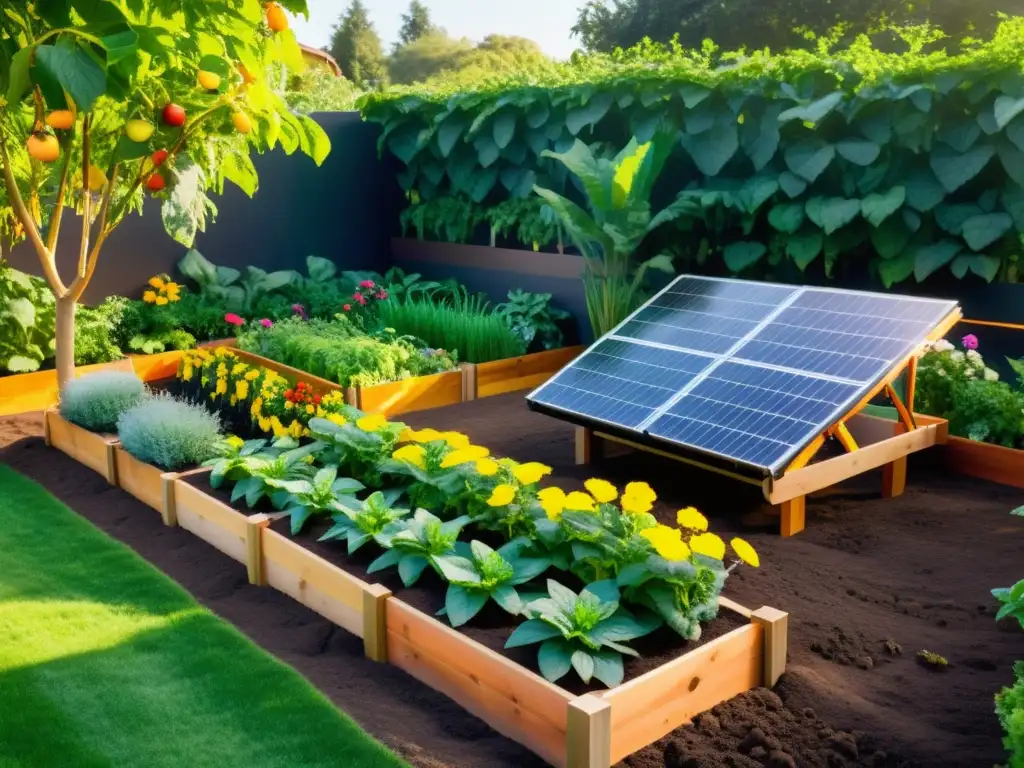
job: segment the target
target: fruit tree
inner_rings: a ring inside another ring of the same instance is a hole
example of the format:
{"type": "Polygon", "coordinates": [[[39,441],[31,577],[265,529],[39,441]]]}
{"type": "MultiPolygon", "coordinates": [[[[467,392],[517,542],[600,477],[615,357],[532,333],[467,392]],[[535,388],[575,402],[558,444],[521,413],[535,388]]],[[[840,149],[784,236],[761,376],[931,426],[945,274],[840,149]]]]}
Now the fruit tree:
{"type": "Polygon", "coordinates": [[[305,66],[286,13],[306,13],[306,0],[265,3],[254,0],[5,0],[0,15],[0,158],[4,182],[0,208],[9,207],[17,221],[12,232],[31,241],[56,300],[56,360],[60,385],[74,376],[74,309],[96,268],[104,242],[127,214],[140,209],[147,195],[160,199],[164,227],[173,238],[188,246],[215,208],[206,192],[222,190],[225,179],[254,195],[259,180],[249,153],[280,147],[290,154],[298,150],[321,163],[331,148],[326,135],[312,119],[292,112],[270,83],[280,82],[281,66],[297,72],[305,66]],[[75,272],[63,280],[55,259],[63,214],[70,207],[84,219],[75,272]]]}

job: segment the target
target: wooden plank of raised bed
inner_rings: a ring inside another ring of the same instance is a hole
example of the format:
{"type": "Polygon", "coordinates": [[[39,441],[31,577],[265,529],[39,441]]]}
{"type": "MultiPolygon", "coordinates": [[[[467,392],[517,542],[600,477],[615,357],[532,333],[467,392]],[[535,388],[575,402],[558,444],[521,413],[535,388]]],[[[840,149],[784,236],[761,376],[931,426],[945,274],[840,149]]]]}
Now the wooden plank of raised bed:
{"type": "Polygon", "coordinates": [[[54,410],[47,410],[44,415],[46,439],[47,445],[54,446],[80,463],[99,473],[112,485],[116,485],[115,447],[117,443],[117,437],[112,435],[104,435],[90,431],[66,421],[54,410]]]}
{"type": "Polygon", "coordinates": [[[360,387],[357,392],[357,404],[360,409],[368,413],[376,413],[391,417],[407,412],[418,411],[460,403],[463,401],[463,374],[461,370],[428,376],[411,378],[395,382],[368,387],[360,387]]]}
{"type": "Polygon", "coordinates": [[[480,364],[476,365],[476,397],[480,398],[492,396],[514,391],[534,388],[545,382],[584,351],[582,346],[561,348],[509,359],[480,364]]]}
{"type": "Polygon", "coordinates": [[[732,631],[660,667],[602,694],[603,698],[611,704],[611,764],[615,763],[661,738],[699,713],[763,683],[764,629],[759,624],[751,624],[732,631]]]}
{"type": "Polygon", "coordinates": [[[369,585],[269,528],[264,528],[262,542],[263,576],[270,586],[288,595],[358,637],[364,637],[364,591],[369,585]]]}
{"type": "Polygon", "coordinates": [[[387,601],[387,640],[389,661],[429,686],[443,693],[504,735],[527,747],[555,766],[565,766],[568,703],[574,698],[557,686],[399,600],[392,598],[387,601]]]}
{"type": "Polygon", "coordinates": [[[178,525],[216,548],[236,561],[243,563],[247,563],[247,516],[232,508],[182,479],[186,476],[210,471],[203,469],[181,475],[174,481],[174,495],[175,509],[178,525]]]}
{"type": "MultiPolygon", "coordinates": [[[[59,389],[55,369],[0,377],[0,416],[4,416],[44,410],[54,405],[58,400],[59,389]]],[[[108,363],[77,367],[75,372],[78,377],[101,371],[112,371],[133,372],[132,362],[129,358],[108,363]]]]}
{"type": "Polygon", "coordinates": [[[118,486],[148,506],[162,514],[164,500],[163,487],[163,470],[138,460],[122,448],[118,446],[115,450],[115,456],[118,486]]]}
{"type": "Polygon", "coordinates": [[[958,473],[1013,487],[1024,488],[1024,451],[993,444],[980,442],[958,437],[949,437],[945,447],[944,463],[948,470],[958,473]]]}

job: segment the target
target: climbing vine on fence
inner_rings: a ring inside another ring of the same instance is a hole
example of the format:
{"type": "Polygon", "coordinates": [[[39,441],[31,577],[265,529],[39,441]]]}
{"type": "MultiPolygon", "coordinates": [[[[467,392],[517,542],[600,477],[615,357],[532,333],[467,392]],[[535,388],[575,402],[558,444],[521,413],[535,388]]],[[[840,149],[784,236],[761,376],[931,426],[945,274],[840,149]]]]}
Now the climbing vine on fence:
{"type": "Polygon", "coordinates": [[[709,44],[701,52],[647,45],[611,56],[576,57],[570,64],[484,83],[473,92],[404,89],[367,96],[360,105],[366,118],[383,125],[380,146],[401,160],[400,184],[426,202],[452,196],[478,206],[532,196],[534,185],[569,193],[574,183],[561,165],[541,155],[545,150],[566,151],[578,137],[610,155],[620,150],[634,134],[643,143],[661,128],[677,132],[670,193],[683,213],[671,226],[682,227],[696,252],[718,254],[731,272],[789,260],[802,270],[819,261],[829,275],[838,259],[868,257],[886,286],[912,278],[922,280],[941,269],[995,279],[1005,258],[1018,251],[1024,226],[1024,17],[1004,20],[991,40],[967,43],[958,56],[927,52],[939,33],[926,27],[900,30],[908,52],[893,55],[874,49],[866,38],[843,50],[830,50],[830,40],[819,41],[818,50],[724,56],[709,44]]]}

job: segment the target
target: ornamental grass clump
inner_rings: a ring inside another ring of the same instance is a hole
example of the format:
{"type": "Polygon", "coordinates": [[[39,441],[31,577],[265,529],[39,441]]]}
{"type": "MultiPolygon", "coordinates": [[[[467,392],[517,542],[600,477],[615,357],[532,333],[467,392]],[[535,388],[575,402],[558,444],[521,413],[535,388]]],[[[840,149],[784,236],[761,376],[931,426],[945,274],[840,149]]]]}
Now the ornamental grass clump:
{"type": "Polygon", "coordinates": [[[142,400],[146,392],[145,384],[133,373],[113,371],[101,371],[68,381],[61,393],[58,412],[65,420],[89,430],[99,432],[113,432],[122,413],[136,405],[142,400]]]}
{"type": "Polygon", "coordinates": [[[117,421],[117,428],[122,447],[136,459],[156,466],[166,471],[176,471],[198,465],[214,456],[222,439],[220,419],[202,406],[176,399],[165,393],[145,399],[123,413],[117,421]]]}

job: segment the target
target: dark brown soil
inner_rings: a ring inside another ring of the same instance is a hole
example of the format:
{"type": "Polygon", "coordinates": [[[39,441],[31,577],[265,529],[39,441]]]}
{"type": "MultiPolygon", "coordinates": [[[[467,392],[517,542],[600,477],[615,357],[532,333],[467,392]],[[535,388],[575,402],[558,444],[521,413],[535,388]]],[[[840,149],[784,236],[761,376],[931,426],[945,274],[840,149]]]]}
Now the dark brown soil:
{"type": "MultiPolygon", "coordinates": [[[[720,766],[932,766],[946,768],[988,768],[1004,759],[991,696],[1010,680],[1013,660],[1024,658],[1024,632],[1008,621],[997,625],[991,589],[1020,579],[1024,521],[1007,513],[1024,502],[1024,492],[968,479],[949,477],[913,462],[906,494],[896,500],[877,497],[878,477],[808,503],[807,531],[785,540],[765,517],[757,493],[668,461],[637,455],[608,460],[589,470],[573,466],[573,427],[527,411],[521,393],[403,417],[410,425],[462,430],[498,455],[548,463],[556,469],[553,480],[568,488],[596,473],[614,482],[646,479],[663,497],[656,511],[666,520],[681,506],[693,504],[707,513],[719,534],[742,533],[761,553],[762,569],[742,569],[727,583],[726,594],[749,606],[770,605],[791,612],[789,667],[773,693],[760,689],[727,702],[622,763],[633,768],[710,768],[720,766]],[[950,667],[940,673],[915,662],[915,654],[923,648],[946,657],[950,667]]],[[[266,648],[306,676],[369,731],[419,766],[438,768],[531,767],[539,761],[435,693],[394,669],[364,660],[361,643],[280,594],[247,585],[244,570],[184,531],[163,528],[158,516],[73,461],[42,447],[37,417],[0,420],[0,459],[40,482],[79,513],[127,543],[266,648]]]]}

